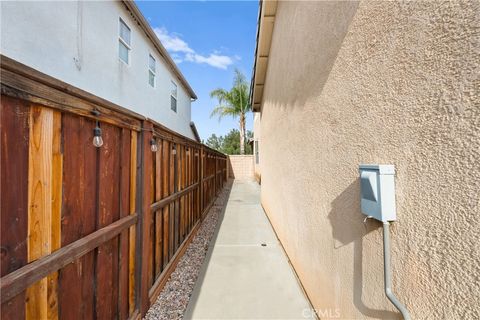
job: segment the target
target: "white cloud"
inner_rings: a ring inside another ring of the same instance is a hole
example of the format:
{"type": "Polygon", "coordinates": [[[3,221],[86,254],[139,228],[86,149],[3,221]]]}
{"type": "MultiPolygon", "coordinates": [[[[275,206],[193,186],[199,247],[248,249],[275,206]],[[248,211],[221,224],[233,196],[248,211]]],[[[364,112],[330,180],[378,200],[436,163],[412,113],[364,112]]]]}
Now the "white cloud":
{"type": "Polygon", "coordinates": [[[183,40],[177,34],[169,33],[167,29],[163,28],[154,28],[155,33],[165,47],[170,53],[175,63],[180,63],[183,61],[187,61],[200,64],[206,64],[216,68],[225,69],[230,65],[234,63],[234,60],[240,60],[240,58],[237,54],[233,57],[222,55],[219,51],[215,50],[208,55],[202,55],[197,53],[183,40]]]}
{"type": "Polygon", "coordinates": [[[183,62],[183,60],[181,56],[175,53],[172,53],[170,54],[174,62],[178,64],[182,62],[183,62]]]}
{"type": "Polygon", "coordinates": [[[185,59],[187,61],[193,62],[201,64],[204,63],[214,67],[222,69],[226,69],[229,65],[233,64],[233,59],[228,56],[221,55],[215,54],[211,54],[207,56],[204,56],[199,54],[193,53],[195,54],[186,54],[185,59]]]}
{"type": "Polygon", "coordinates": [[[175,34],[169,34],[167,30],[164,28],[155,28],[154,31],[161,42],[165,47],[168,51],[174,52],[193,53],[194,51],[189,47],[187,43],[180,38],[175,34]]]}

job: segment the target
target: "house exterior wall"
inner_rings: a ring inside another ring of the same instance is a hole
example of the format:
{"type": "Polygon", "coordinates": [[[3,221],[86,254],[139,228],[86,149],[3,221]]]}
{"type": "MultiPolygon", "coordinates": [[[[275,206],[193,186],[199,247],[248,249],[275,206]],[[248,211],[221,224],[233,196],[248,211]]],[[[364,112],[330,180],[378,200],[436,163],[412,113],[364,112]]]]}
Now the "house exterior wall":
{"type": "Polygon", "coordinates": [[[261,176],[261,170],[260,155],[261,155],[260,151],[262,147],[261,146],[261,115],[259,112],[255,112],[253,117],[254,141],[253,156],[254,154],[254,170],[255,176],[257,180],[260,180],[261,176]]]}
{"type": "Polygon", "coordinates": [[[391,226],[393,290],[410,311],[412,319],[479,319],[480,273],[480,147],[479,62],[480,2],[305,2],[285,1],[278,4],[263,99],[261,125],[262,203],[308,295],[321,318],[400,318],[398,312],[383,294],[382,224],[371,220],[363,224],[364,216],[360,213],[358,166],[363,163],[395,164],[396,168],[396,186],[397,220],[391,226]]]}
{"type": "Polygon", "coordinates": [[[153,119],[173,130],[194,139],[190,126],[191,114],[191,101],[188,92],[172,72],[143,31],[134,20],[121,2],[113,1],[95,1],[25,2],[14,1],[1,3],[1,50],[2,54],[56,78],[117,104],[153,119]],[[131,29],[131,40],[130,65],[126,64],[119,59],[118,48],[119,18],[123,19],[131,29]],[[148,63],[149,53],[156,59],[156,87],[152,88],[148,83],[148,63]],[[170,107],[170,97],[171,79],[177,84],[177,114],[170,107]]]}

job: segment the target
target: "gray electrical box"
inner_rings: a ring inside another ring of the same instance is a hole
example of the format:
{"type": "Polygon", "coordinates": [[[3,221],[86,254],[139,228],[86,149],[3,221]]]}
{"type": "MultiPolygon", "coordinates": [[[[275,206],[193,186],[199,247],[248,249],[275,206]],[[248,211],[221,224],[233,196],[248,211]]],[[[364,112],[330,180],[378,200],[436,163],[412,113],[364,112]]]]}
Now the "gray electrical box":
{"type": "Polygon", "coordinates": [[[363,164],[359,166],[360,175],[361,197],[361,209],[362,213],[375,219],[384,222],[396,220],[395,191],[394,179],[395,171],[394,165],[363,164]]]}

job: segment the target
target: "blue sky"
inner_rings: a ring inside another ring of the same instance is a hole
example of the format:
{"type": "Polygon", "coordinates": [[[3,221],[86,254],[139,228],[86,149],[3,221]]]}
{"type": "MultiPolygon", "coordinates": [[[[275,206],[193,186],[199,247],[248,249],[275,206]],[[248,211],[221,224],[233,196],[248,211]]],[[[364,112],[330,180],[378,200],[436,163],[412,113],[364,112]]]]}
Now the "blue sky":
{"type": "MultiPolygon", "coordinates": [[[[244,73],[248,81],[250,81],[254,57],[258,8],[258,1],[136,1],[139,8],[159,37],[198,96],[198,100],[192,103],[192,118],[195,122],[201,138],[205,140],[213,133],[222,135],[234,128],[238,128],[238,121],[231,118],[225,118],[220,122],[215,118],[210,118],[210,112],[218,102],[209,96],[210,91],[218,87],[230,89],[232,84],[234,69],[237,68],[244,73]]],[[[253,119],[251,113],[247,119],[247,129],[251,131],[253,119]]]]}

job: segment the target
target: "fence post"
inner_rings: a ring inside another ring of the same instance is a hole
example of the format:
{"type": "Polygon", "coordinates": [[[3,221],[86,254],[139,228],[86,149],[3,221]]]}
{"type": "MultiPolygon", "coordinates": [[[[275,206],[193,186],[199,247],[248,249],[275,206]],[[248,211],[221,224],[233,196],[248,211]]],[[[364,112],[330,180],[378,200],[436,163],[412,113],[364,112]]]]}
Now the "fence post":
{"type": "Polygon", "coordinates": [[[217,166],[217,156],[215,153],[215,157],[214,174],[214,194],[216,197],[218,190],[217,185],[218,181],[217,166]]]}
{"type": "Polygon", "coordinates": [[[149,258],[151,253],[149,249],[150,237],[151,211],[151,183],[150,179],[152,167],[152,159],[150,147],[150,141],[152,138],[152,133],[153,127],[151,122],[144,121],[143,126],[141,142],[141,181],[139,193],[139,197],[141,198],[141,210],[139,213],[139,217],[141,233],[141,248],[137,252],[137,256],[140,255],[139,259],[140,263],[139,300],[140,313],[142,317],[148,312],[149,303],[149,268],[148,262],[151,260],[149,258]]]}
{"type": "Polygon", "coordinates": [[[202,221],[203,219],[204,197],[204,189],[203,191],[204,185],[203,181],[204,175],[204,149],[203,145],[201,145],[199,154],[200,158],[200,182],[199,180],[200,186],[200,215],[202,221]]]}

